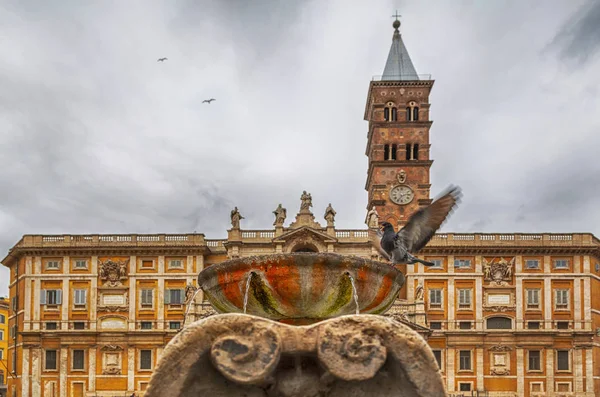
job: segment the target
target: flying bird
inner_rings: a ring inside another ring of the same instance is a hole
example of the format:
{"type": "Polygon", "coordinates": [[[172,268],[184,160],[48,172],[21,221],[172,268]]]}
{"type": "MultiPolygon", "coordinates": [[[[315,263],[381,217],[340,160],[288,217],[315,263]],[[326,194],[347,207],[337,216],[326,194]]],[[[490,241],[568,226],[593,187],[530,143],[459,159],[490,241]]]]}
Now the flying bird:
{"type": "Polygon", "coordinates": [[[160,58],[156,61],[159,62],[165,62],[163,61],[168,60],[168,58],[164,57],[162,58],[160,58]]]}
{"type": "Polygon", "coordinates": [[[392,264],[410,264],[421,263],[427,266],[434,266],[433,263],[416,258],[414,254],[418,253],[430,240],[452,212],[456,209],[461,197],[461,191],[460,187],[451,186],[443,192],[441,196],[428,206],[419,210],[412,215],[406,225],[396,234],[393,225],[387,222],[380,223],[384,231],[378,230],[376,241],[371,241],[380,254],[392,262],[392,264]]]}
{"type": "Polygon", "coordinates": [[[210,104],[212,100],[213,101],[217,100],[213,98],[212,98],[207,100],[202,101],[202,103],[206,103],[210,104]]]}

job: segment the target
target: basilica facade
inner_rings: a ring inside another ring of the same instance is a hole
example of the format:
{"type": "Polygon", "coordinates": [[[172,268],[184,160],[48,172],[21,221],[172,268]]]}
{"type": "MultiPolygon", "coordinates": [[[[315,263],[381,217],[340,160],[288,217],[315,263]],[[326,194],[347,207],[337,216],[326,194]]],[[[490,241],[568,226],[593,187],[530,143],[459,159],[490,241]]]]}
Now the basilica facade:
{"type": "MultiPolygon", "coordinates": [[[[274,210],[274,226],[258,231],[243,228],[244,218],[238,208],[232,209],[227,239],[208,239],[204,234],[102,235],[24,235],[1,262],[10,269],[7,362],[8,396],[78,397],[91,396],[142,395],[166,344],[186,323],[214,314],[197,287],[197,275],[202,269],[230,258],[290,252],[331,252],[381,260],[370,242],[381,220],[402,226],[416,210],[430,203],[430,93],[435,82],[429,76],[417,74],[395,21],[391,49],[383,73],[370,82],[364,116],[369,125],[366,153],[369,160],[365,227],[356,230],[338,229],[335,225],[336,212],[331,204],[316,216],[310,193],[303,192],[294,217],[281,205],[274,210]]],[[[437,233],[418,257],[433,262],[435,266],[399,266],[406,275],[406,284],[388,315],[412,327],[429,341],[450,394],[501,396],[600,396],[600,241],[590,233],[569,234],[561,233],[449,233],[437,233]]]]}

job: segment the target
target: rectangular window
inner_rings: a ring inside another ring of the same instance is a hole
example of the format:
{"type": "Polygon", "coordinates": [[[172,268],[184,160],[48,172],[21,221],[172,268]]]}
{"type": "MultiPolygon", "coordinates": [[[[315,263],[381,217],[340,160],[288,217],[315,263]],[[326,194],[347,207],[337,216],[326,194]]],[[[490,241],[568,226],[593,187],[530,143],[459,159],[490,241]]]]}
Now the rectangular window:
{"type": "Polygon", "coordinates": [[[0,360],[3,360],[4,358],[4,349],[0,349],[0,360]]]}
{"type": "Polygon", "coordinates": [[[443,261],[440,259],[434,259],[430,261],[434,265],[429,268],[442,268],[443,266],[443,261]]]}
{"type": "Polygon", "coordinates": [[[556,385],[556,391],[559,392],[571,392],[571,383],[569,382],[557,382],[556,385]]]}
{"type": "Polygon", "coordinates": [[[467,329],[468,330],[472,328],[472,323],[469,321],[463,321],[459,322],[459,329],[463,329],[463,330],[467,329]]]}
{"type": "Polygon", "coordinates": [[[442,323],[437,321],[431,321],[429,324],[430,329],[437,330],[441,330],[442,328],[442,323]]]}
{"type": "Polygon", "coordinates": [[[558,309],[568,309],[569,307],[569,290],[567,289],[559,289],[555,290],[555,308],[558,309]]]}
{"type": "Polygon", "coordinates": [[[153,329],[153,326],[152,322],[146,321],[142,321],[140,327],[142,329],[146,330],[153,329]]]}
{"type": "Polygon", "coordinates": [[[454,262],[454,267],[457,268],[470,268],[471,266],[471,261],[469,260],[455,259],[454,262]]]}
{"type": "Polygon", "coordinates": [[[413,151],[413,158],[414,160],[418,160],[419,158],[419,144],[414,144],[413,151]]]}
{"type": "Polygon", "coordinates": [[[75,289],[73,294],[74,298],[74,305],[79,306],[85,306],[86,304],[87,289],[75,289]]]}
{"type": "Polygon", "coordinates": [[[11,339],[16,339],[18,331],[17,325],[13,325],[10,329],[10,335],[11,339]]]}
{"type": "Polygon", "coordinates": [[[57,323],[55,322],[47,322],[46,324],[45,322],[46,330],[57,330],[57,323]]]}
{"type": "Polygon", "coordinates": [[[558,329],[567,330],[569,329],[569,322],[567,321],[558,321],[556,324],[556,328],[558,329]]]}
{"type": "Polygon", "coordinates": [[[4,385],[5,384],[4,377],[4,373],[2,372],[0,372],[0,385],[4,385]]]}
{"type": "Polygon", "coordinates": [[[531,382],[530,385],[530,391],[534,393],[536,393],[543,392],[543,384],[539,382],[531,382]]]}
{"type": "Polygon", "coordinates": [[[62,304],[62,290],[54,289],[50,289],[52,290],[41,290],[40,299],[40,304],[45,305],[58,305],[62,304]]]}
{"type": "Polygon", "coordinates": [[[152,307],[153,305],[153,289],[142,289],[141,292],[141,305],[144,307],[152,307]]]}
{"type": "Polygon", "coordinates": [[[557,353],[557,370],[562,371],[569,371],[570,369],[569,356],[569,351],[567,350],[558,350],[557,353]]]}
{"type": "Polygon", "coordinates": [[[528,370],[531,371],[540,371],[541,369],[541,352],[538,350],[530,350],[528,353],[528,370]]]}
{"type": "Polygon", "coordinates": [[[440,350],[433,350],[433,353],[435,358],[438,365],[438,368],[442,369],[442,351],[440,350]]]}
{"type": "Polygon", "coordinates": [[[75,370],[83,370],[85,369],[84,362],[85,362],[84,358],[85,354],[84,355],[84,350],[73,350],[72,353],[72,369],[75,370]]]}
{"type": "Polygon", "coordinates": [[[85,322],[74,322],[73,325],[73,329],[76,330],[84,330],[85,328],[85,322]]]}
{"type": "Polygon", "coordinates": [[[4,314],[0,314],[0,324],[5,324],[6,322],[6,316],[4,314]]]}
{"type": "Polygon", "coordinates": [[[57,350],[46,350],[45,353],[45,369],[48,370],[56,370],[57,368],[57,350]]]}
{"type": "Polygon", "coordinates": [[[529,269],[539,269],[539,260],[526,260],[526,268],[529,269]]]}
{"type": "Polygon", "coordinates": [[[12,298],[12,311],[16,313],[18,309],[18,300],[16,296],[12,298]]]}
{"type": "Polygon", "coordinates": [[[410,144],[406,144],[406,160],[412,160],[412,145],[410,144]]]}
{"type": "Polygon", "coordinates": [[[429,292],[429,305],[430,307],[434,307],[441,308],[442,302],[442,290],[440,289],[431,289],[429,292]]]}
{"type": "Polygon", "coordinates": [[[459,383],[459,391],[471,391],[471,383],[459,383]]]}
{"type": "Polygon", "coordinates": [[[460,289],[458,290],[459,294],[459,308],[465,309],[466,308],[467,309],[471,307],[471,289],[460,289]]]}
{"type": "Polygon", "coordinates": [[[172,321],[169,323],[169,327],[170,329],[174,329],[176,330],[181,328],[181,323],[178,321],[172,321]]]}
{"type": "Polygon", "coordinates": [[[152,350],[140,350],[140,369],[143,370],[151,370],[152,368],[152,350]]]}
{"type": "Polygon", "coordinates": [[[165,304],[169,304],[173,305],[178,304],[183,304],[183,299],[184,291],[181,289],[167,289],[165,292],[165,304]]]}
{"type": "Polygon", "coordinates": [[[540,305],[539,300],[540,290],[538,289],[526,289],[527,299],[527,308],[530,309],[535,309],[539,308],[540,305]]]}
{"type": "Polygon", "coordinates": [[[526,324],[528,324],[528,329],[540,329],[540,322],[538,321],[530,321],[526,324]]]}
{"type": "Polygon", "coordinates": [[[168,268],[175,268],[179,269],[183,268],[183,261],[178,259],[179,260],[171,260],[170,259],[168,268]]]}
{"type": "Polygon", "coordinates": [[[569,267],[569,262],[570,261],[561,259],[562,260],[554,260],[554,268],[559,269],[564,269],[569,267]]]}
{"type": "Polygon", "coordinates": [[[46,268],[49,269],[59,269],[59,261],[53,260],[46,262],[46,268]]]}
{"type": "Polygon", "coordinates": [[[463,350],[459,351],[459,370],[463,370],[467,371],[471,370],[471,351],[469,350],[463,350]]]}
{"type": "Polygon", "coordinates": [[[154,267],[154,263],[153,260],[142,260],[141,267],[144,268],[152,268],[154,267]]]}
{"type": "Polygon", "coordinates": [[[83,269],[87,268],[87,261],[85,260],[76,260],[75,263],[74,267],[78,269],[83,269]]]}
{"type": "Polygon", "coordinates": [[[4,339],[4,330],[0,330],[0,341],[3,341],[4,339]]]}

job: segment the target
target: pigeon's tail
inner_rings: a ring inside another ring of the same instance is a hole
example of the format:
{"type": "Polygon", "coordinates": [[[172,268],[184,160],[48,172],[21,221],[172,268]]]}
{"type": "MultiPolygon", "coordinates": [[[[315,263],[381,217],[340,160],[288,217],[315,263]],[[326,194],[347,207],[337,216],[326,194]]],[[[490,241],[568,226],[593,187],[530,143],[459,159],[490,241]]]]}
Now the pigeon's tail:
{"type": "Polygon", "coordinates": [[[434,263],[419,259],[420,258],[412,258],[411,262],[408,263],[411,264],[420,263],[426,266],[435,266],[435,264],[434,263]]]}

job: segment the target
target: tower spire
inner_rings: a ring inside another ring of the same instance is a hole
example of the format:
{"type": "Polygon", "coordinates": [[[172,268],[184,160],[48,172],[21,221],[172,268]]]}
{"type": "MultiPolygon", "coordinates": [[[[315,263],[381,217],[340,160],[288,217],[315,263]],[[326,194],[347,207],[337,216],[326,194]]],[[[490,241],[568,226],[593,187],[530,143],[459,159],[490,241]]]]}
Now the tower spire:
{"type": "Polygon", "coordinates": [[[382,80],[394,81],[411,80],[419,80],[416,70],[411,60],[407,50],[403,42],[399,29],[401,24],[398,18],[402,16],[397,13],[391,17],[395,18],[393,24],[394,31],[392,43],[382,77],[382,80]]]}

